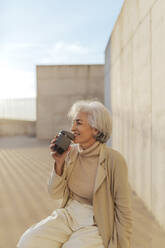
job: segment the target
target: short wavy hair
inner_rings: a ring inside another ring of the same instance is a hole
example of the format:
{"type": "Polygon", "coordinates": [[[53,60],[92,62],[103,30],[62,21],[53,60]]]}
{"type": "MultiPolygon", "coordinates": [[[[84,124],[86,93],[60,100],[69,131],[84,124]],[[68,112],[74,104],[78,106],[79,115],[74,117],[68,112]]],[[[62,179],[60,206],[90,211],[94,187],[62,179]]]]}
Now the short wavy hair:
{"type": "Polygon", "coordinates": [[[112,132],[112,120],[111,115],[109,111],[101,102],[93,100],[81,100],[74,103],[68,113],[68,117],[72,119],[72,121],[79,112],[87,113],[89,125],[94,128],[95,128],[99,131],[97,137],[96,135],[96,140],[97,140],[102,143],[106,143],[111,136],[112,132]]]}

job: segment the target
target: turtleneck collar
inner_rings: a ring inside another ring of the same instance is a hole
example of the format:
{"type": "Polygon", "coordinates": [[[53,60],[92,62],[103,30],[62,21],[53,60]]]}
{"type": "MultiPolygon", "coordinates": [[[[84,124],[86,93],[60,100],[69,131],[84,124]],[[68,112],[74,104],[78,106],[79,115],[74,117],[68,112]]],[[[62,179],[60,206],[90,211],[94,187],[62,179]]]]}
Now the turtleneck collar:
{"type": "Polygon", "coordinates": [[[96,141],[93,145],[86,149],[85,150],[81,148],[79,144],[78,145],[78,153],[82,156],[86,157],[97,156],[99,155],[101,146],[100,147],[100,142],[96,141]]]}

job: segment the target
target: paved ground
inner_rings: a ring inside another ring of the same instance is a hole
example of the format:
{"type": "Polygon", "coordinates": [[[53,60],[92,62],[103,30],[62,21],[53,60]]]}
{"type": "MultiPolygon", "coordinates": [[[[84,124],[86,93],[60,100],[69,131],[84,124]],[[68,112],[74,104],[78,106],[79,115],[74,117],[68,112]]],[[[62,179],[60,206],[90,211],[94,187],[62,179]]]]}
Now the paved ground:
{"type": "MultiPolygon", "coordinates": [[[[8,138],[0,138],[0,248],[15,248],[20,235],[30,226],[47,216],[54,210],[54,201],[48,196],[46,184],[52,167],[53,161],[49,154],[48,142],[38,142],[35,138],[25,137],[12,137],[8,138]]],[[[140,199],[139,199],[133,191],[132,196],[133,211],[134,223],[132,248],[165,248],[165,234],[153,217],[147,210],[140,199]]]]}

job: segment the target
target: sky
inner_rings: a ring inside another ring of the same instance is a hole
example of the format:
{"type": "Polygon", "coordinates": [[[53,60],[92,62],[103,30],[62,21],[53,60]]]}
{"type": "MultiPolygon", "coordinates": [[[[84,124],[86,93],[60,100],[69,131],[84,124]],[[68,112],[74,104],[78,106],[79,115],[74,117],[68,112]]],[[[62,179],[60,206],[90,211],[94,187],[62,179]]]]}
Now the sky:
{"type": "Polygon", "coordinates": [[[36,97],[36,65],[51,65],[74,64],[104,64],[104,52],[108,41],[123,4],[124,0],[71,0],[0,0],[0,99],[15,98],[27,98],[36,97]]]}

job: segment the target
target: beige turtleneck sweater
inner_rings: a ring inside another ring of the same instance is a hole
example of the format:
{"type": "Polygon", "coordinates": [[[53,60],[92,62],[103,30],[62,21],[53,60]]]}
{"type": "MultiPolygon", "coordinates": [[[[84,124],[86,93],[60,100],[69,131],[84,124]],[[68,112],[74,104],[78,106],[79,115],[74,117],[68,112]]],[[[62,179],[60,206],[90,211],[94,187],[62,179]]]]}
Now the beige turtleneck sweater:
{"type": "Polygon", "coordinates": [[[80,201],[78,202],[86,203],[92,205],[94,187],[96,175],[100,150],[100,144],[97,140],[92,146],[85,150],[81,149],[79,145],[78,146],[78,156],[73,170],[68,182],[68,186],[70,190],[71,194],[70,195],[71,198],[80,201]]]}

